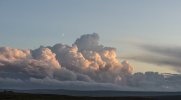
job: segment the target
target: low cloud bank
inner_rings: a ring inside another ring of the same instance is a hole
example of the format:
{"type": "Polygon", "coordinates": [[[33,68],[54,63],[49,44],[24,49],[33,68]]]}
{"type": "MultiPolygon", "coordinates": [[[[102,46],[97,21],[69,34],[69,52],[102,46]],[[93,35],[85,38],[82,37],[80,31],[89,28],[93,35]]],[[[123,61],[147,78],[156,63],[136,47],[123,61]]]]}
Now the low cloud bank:
{"type": "Polygon", "coordinates": [[[71,46],[59,43],[53,46],[49,46],[45,47],[42,46],[34,50],[23,50],[7,47],[0,47],[0,88],[2,89],[6,88],[29,89],[35,89],[39,88],[46,89],[70,89],[105,90],[131,90],[152,91],[180,91],[181,87],[178,86],[181,84],[181,75],[168,75],[166,76],[158,73],[150,72],[142,73],[138,73],[132,74],[133,68],[127,60],[120,62],[117,58],[116,52],[116,48],[110,47],[106,47],[100,44],[99,43],[99,35],[95,33],[92,34],[87,34],[83,35],[74,42],[71,46]]]}

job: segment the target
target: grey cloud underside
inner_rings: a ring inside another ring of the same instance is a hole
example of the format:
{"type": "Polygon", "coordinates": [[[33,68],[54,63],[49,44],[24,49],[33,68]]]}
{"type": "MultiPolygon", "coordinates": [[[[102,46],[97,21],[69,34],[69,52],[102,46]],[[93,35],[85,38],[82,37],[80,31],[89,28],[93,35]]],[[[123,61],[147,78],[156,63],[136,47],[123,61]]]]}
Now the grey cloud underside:
{"type": "Polygon", "coordinates": [[[134,60],[148,63],[155,64],[161,66],[170,66],[175,70],[178,72],[181,72],[181,47],[167,46],[157,46],[145,44],[141,44],[137,46],[139,47],[145,51],[147,51],[147,53],[143,53],[138,55],[130,55],[126,57],[125,58],[134,60]]]}
{"type": "Polygon", "coordinates": [[[149,63],[158,65],[163,66],[168,65],[166,66],[171,66],[177,68],[181,67],[181,63],[180,59],[176,58],[168,57],[164,57],[160,56],[162,57],[155,55],[146,54],[144,55],[137,55],[125,57],[125,58],[139,61],[149,63]]]}
{"type": "Polygon", "coordinates": [[[175,46],[176,47],[172,46],[173,47],[169,46],[171,47],[167,46],[159,46],[147,45],[143,45],[140,47],[148,51],[162,55],[169,56],[170,57],[181,58],[181,47],[175,46]]]}
{"type": "Polygon", "coordinates": [[[59,43],[52,46],[44,47],[42,46],[34,50],[23,50],[6,47],[0,47],[0,88],[18,88],[22,89],[31,88],[49,88],[55,89],[59,88],[66,89],[99,89],[104,90],[102,89],[112,90],[110,89],[119,90],[151,90],[156,91],[161,90],[170,91],[181,90],[179,86],[181,82],[181,75],[170,75],[168,78],[160,74],[151,72],[144,73],[138,73],[132,74],[133,69],[131,65],[126,61],[120,62],[117,58],[116,49],[112,47],[106,47],[99,44],[99,35],[95,33],[92,34],[83,35],[74,42],[71,46],[59,43]]]}

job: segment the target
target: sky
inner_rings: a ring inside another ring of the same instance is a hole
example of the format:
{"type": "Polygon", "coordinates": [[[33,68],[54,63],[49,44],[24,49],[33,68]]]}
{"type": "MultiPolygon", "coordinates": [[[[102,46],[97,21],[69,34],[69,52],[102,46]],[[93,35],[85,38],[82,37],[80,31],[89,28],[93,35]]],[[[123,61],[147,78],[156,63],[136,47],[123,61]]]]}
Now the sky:
{"type": "Polygon", "coordinates": [[[41,46],[53,46],[58,43],[66,44],[71,46],[77,38],[85,34],[89,34],[96,33],[99,35],[100,39],[99,43],[107,47],[113,47],[117,49],[117,58],[120,62],[127,60],[133,67],[133,73],[140,72],[152,71],[162,73],[175,73],[179,74],[181,71],[181,64],[179,59],[181,58],[181,43],[180,36],[181,28],[180,30],[181,22],[181,1],[179,0],[0,0],[0,47],[7,47],[23,49],[35,49],[41,46]]]}

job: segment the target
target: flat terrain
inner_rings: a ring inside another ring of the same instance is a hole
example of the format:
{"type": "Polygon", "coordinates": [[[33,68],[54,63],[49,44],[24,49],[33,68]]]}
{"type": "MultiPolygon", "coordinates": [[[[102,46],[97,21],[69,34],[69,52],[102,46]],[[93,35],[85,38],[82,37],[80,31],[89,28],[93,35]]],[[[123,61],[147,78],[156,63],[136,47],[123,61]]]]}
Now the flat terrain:
{"type": "Polygon", "coordinates": [[[117,97],[96,97],[80,96],[69,96],[63,95],[47,94],[38,94],[22,93],[8,93],[0,92],[0,100],[181,100],[181,96],[180,95],[170,96],[131,96],[123,97],[125,96],[117,97]]]}

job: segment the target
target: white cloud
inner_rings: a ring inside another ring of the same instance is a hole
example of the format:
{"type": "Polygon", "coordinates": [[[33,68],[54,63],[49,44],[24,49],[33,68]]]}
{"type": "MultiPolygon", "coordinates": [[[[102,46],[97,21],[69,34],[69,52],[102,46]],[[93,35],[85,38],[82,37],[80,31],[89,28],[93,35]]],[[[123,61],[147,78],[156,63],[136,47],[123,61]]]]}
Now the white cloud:
{"type": "Polygon", "coordinates": [[[117,58],[116,49],[112,47],[106,47],[99,44],[99,38],[98,34],[95,33],[83,35],[71,46],[61,44],[57,44],[53,46],[45,47],[41,47],[37,49],[33,50],[23,50],[6,47],[0,47],[0,88],[14,88],[15,86],[18,88],[60,88],[79,89],[82,85],[86,89],[109,89],[146,90],[181,90],[181,88],[176,87],[181,83],[180,75],[179,77],[172,76],[166,79],[163,75],[156,73],[151,72],[146,74],[140,73],[132,74],[133,68],[127,61],[120,62],[117,58]]]}

